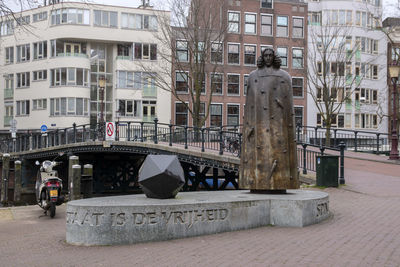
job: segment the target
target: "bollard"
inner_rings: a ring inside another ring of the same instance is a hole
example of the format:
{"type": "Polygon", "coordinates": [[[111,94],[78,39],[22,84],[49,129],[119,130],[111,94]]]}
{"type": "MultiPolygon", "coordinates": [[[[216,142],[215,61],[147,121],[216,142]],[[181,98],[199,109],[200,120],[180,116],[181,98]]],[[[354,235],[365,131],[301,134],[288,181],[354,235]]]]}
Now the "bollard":
{"type": "Polygon", "coordinates": [[[1,190],[1,199],[0,199],[3,204],[7,204],[8,202],[8,185],[10,166],[10,154],[6,154],[3,154],[2,161],[2,171],[1,190]]]}
{"type": "Polygon", "coordinates": [[[72,179],[71,188],[70,199],[68,200],[76,200],[81,198],[81,166],[76,164],[77,165],[72,165],[72,179]]]}
{"type": "Polygon", "coordinates": [[[340,169],[339,180],[339,184],[345,184],[344,171],[344,150],[346,146],[344,142],[340,142],[339,146],[340,150],[340,169]]]}
{"type": "Polygon", "coordinates": [[[72,200],[71,197],[72,197],[72,193],[73,177],[73,171],[72,166],[75,165],[79,164],[79,157],[77,156],[71,156],[69,157],[68,170],[68,186],[69,200],[72,200]]]}
{"type": "Polygon", "coordinates": [[[355,136],[354,141],[354,146],[355,152],[358,152],[358,146],[357,142],[358,142],[357,136],[358,132],[356,131],[354,132],[355,136]]]}
{"type": "Polygon", "coordinates": [[[378,133],[376,134],[377,138],[376,149],[376,154],[379,154],[379,147],[380,143],[379,145],[380,141],[379,139],[380,133],[378,133]]]}
{"type": "Polygon", "coordinates": [[[22,180],[21,162],[20,160],[14,162],[14,170],[15,168],[14,177],[14,203],[17,203],[21,201],[22,180]]]}
{"type": "Polygon", "coordinates": [[[83,188],[82,189],[83,194],[84,198],[88,198],[92,197],[93,185],[93,165],[89,164],[85,164],[83,168],[83,173],[81,178],[82,183],[81,183],[83,188]]]}

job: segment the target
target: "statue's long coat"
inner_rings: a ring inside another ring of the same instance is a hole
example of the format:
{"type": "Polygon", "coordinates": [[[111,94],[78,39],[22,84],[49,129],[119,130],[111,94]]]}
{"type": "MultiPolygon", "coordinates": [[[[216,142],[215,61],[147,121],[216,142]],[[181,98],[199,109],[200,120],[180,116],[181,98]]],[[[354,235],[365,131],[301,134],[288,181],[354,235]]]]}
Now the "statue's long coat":
{"type": "Polygon", "coordinates": [[[240,189],[263,190],[274,190],[297,189],[299,186],[297,164],[293,100],[291,77],[286,71],[264,67],[251,72],[248,79],[246,104],[244,112],[243,139],[241,157],[241,168],[239,182],[240,189]]]}

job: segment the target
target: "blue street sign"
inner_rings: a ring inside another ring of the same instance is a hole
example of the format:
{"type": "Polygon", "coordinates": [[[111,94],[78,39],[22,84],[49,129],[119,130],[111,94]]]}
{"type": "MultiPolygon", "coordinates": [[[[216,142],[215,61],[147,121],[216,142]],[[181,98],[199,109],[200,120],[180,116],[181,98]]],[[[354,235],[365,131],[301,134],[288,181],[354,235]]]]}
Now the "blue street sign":
{"type": "Polygon", "coordinates": [[[42,125],[41,128],[41,132],[43,133],[47,132],[48,127],[46,125],[42,125]]]}

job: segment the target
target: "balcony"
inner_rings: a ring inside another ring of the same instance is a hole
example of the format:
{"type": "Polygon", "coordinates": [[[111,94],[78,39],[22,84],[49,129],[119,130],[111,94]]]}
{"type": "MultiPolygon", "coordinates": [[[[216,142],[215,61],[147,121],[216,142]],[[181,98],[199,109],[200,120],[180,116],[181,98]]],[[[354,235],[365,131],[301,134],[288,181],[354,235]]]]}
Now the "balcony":
{"type": "Polygon", "coordinates": [[[147,86],[143,87],[142,96],[144,98],[157,98],[157,88],[155,87],[145,87],[147,86]]]}
{"type": "Polygon", "coordinates": [[[154,119],[158,116],[154,115],[152,116],[150,115],[148,116],[143,116],[143,122],[153,122],[154,124],[154,119]]]}
{"type": "Polygon", "coordinates": [[[4,89],[4,99],[12,99],[14,96],[14,90],[12,89],[4,89]]]}
{"type": "Polygon", "coordinates": [[[11,122],[13,118],[13,116],[4,116],[4,127],[7,127],[11,126],[11,122]]]}
{"type": "Polygon", "coordinates": [[[117,55],[116,60],[132,60],[132,57],[130,56],[118,56],[117,55]]]}
{"type": "Polygon", "coordinates": [[[89,58],[87,54],[81,53],[59,53],[58,52],[57,57],[74,57],[89,58]]]}

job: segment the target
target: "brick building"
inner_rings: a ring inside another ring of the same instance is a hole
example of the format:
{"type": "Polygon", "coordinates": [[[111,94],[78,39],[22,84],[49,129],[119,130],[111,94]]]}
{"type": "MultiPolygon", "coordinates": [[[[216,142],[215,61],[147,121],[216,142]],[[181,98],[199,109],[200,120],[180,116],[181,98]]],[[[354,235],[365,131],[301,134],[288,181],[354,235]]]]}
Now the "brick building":
{"type": "MultiPolygon", "coordinates": [[[[300,0],[222,0],[214,2],[222,20],[221,25],[226,23],[227,31],[220,45],[212,44],[209,49],[210,59],[219,61],[217,68],[205,68],[214,71],[205,73],[204,92],[200,97],[201,101],[201,113],[206,114],[205,110],[206,105],[210,99],[211,88],[213,88],[209,115],[205,123],[206,127],[218,127],[224,125],[233,125],[242,124],[243,115],[246,93],[246,80],[250,72],[256,69],[257,58],[261,55],[261,51],[267,47],[271,47],[278,53],[282,60],[282,69],[288,71],[292,77],[296,122],[306,125],[306,115],[307,99],[306,95],[307,59],[306,51],[307,39],[307,4],[300,0]]],[[[184,40],[175,40],[177,49],[171,53],[176,54],[176,59],[180,64],[183,59],[188,65],[178,65],[184,68],[179,70],[176,63],[171,67],[175,73],[172,88],[179,89],[177,96],[172,93],[172,123],[193,126],[193,120],[183,102],[184,100],[190,108],[193,102],[188,84],[194,81],[190,78],[189,65],[191,61],[190,43],[184,40]]]]}

